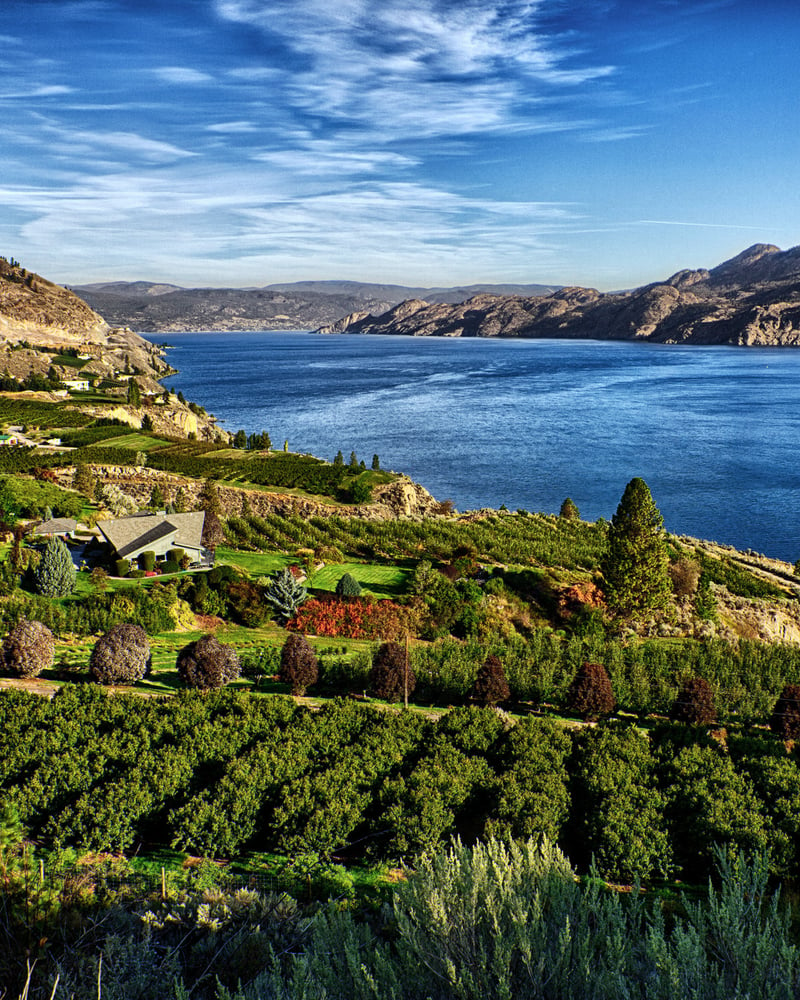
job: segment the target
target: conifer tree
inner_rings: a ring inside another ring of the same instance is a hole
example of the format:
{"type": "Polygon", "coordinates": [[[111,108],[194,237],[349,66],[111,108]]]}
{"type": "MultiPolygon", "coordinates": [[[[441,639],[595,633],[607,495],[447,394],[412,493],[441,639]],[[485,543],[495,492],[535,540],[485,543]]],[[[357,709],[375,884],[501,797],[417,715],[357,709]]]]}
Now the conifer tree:
{"type": "Polygon", "coordinates": [[[380,461],[379,456],[377,453],[373,455],[371,468],[375,471],[380,470],[380,461]]]}
{"type": "Polygon", "coordinates": [[[58,538],[54,537],[47,544],[35,572],[35,585],[38,593],[48,597],[54,598],[67,596],[73,592],[76,580],[76,570],[69,550],[63,541],[58,538]]]}
{"type": "Polygon", "coordinates": [[[608,548],[601,565],[604,582],[604,590],[609,606],[620,615],[634,617],[665,608],[672,590],[668,573],[669,560],[663,528],[663,519],[645,482],[640,478],[634,478],[628,484],[611,523],[608,534],[608,548]]]}
{"type": "Polygon", "coordinates": [[[577,506],[571,498],[567,497],[563,502],[560,509],[559,516],[564,519],[569,520],[578,520],[580,517],[579,511],[577,506]]]}
{"type": "Polygon", "coordinates": [[[307,591],[295,578],[290,569],[286,567],[271,578],[270,582],[264,591],[264,598],[273,608],[276,618],[283,624],[293,617],[299,607],[307,597],[307,591]]]}
{"type": "Polygon", "coordinates": [[[344,465],[344,458],[341,450],[339,450],[333,461],[333,465],[336,467],[340,467],[344,465]]]}

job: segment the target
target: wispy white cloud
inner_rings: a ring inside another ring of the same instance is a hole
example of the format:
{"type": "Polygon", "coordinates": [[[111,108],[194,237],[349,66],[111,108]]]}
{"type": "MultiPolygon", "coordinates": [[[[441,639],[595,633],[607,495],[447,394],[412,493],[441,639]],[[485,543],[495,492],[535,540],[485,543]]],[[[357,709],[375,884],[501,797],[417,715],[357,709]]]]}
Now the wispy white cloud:
{"type": "Polygon", "coordinates": [[[651,225],[664,226],[670,226],[715,229],[729,229],[742,230],[763,231],[763,226],[755,226],[725,223],[695,222],[675,220],[656,220],[646,219],[644,220],[636,220],[632,225],[643,226],[651,225]]]}
{"type": "Polygon", "coordinates": [[[206,126],[206,131],[225,134],[230,133],[249,133],[257,131],[257,127],[253,122],[244,120],[237,120],[210,124],[206,126]]]}
{"type": "MultiPolygon", "coordinates": [[[[325,0],[214,0],[220,18],[254,26],[295,51],[298,63],[284,83],[285,98],[299,111],[323,117],[334,123],[351,123],[383,134],[388,139],[412,136],[443,136],[541,127],[548,117],[543,101],[612,75],[613,66],[592,64],[566,43],[539,30],[538,19],[545,0],[467,0],[457,5],[428,0],[409,0],[401,5],[389,0],[341,0],[334,5],[325,0]]],[[[258,79],[251,68],[250,79],[258,79]]]]}
{"type": "Polygon", "coordinates": [[[170,84],[185,85],[193,86],[206,84],[212,82],[213,77],[206,73],[190,67],[178,66],[163,66],[154,68],[152,71],[155,76],[162,81],[170,84]]]}
{"type": "Polygon", "coordinates": [[[0,100],[7,99],[11,99],[15,100],[59,96],[75,92],[73,87],[63,85],[40,85],[32,87],[30,90],[17,90],[10,92],[4,92],[0,91],[0,100]]]}

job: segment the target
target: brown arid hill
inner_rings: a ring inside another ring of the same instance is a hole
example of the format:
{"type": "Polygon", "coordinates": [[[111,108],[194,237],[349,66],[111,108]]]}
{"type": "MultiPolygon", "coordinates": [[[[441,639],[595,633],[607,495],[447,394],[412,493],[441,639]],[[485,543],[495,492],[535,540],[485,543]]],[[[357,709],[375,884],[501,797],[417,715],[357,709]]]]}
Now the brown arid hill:
{"type": "MultiPolygon", "coordinates": [[[[129,328],[111,326],[72,291],[27,270],[15,261],[0,257],[0,373],[22,381],[32,375],[46,376],[51,370],[61,380],[92,377],[97,381],[116,381],[118,389],[105,391],[118,404],[113,411],[72,400],[70,404],[104,416],[113,416],[137,427],[141,425],[145,409],[125,405],[127,378],[134,377],[142,395],[164,393],[158,380],[175,371],[164,360],[162,348],[153,345],[129,328]],[[77,352],[84,363],[77,368],[59,363],[58,352],[77,352]]],[[[198,408],[193,408],[172,397],[169,402],[147,408],[155,431],[178,436],[195,435],[202,440],[227,439],[228,434],[217,428],[213,417],[198,408]]],[[[53,401],[61,398],[52,393],[26,393],[31,396],[53,401]]]]}
{"type": "Polygon", "coordinates": [[[800,246],[783,252],[773,245],[758,244],[711,270],[682,270],[664,281],[625,292],[602,293],[594,289],[567,287],[543,296],[478,295],[459,305],[433,304],[416,298],[406,301],[377,317],[360,310],[329,326],[321,327],[319,332],[435,336],[603,339],[610,340],[641,340],[667,344],[687,344],[761,346],[800,346],[800,246]]]}
{"type": "Polygon", "coordinates": [[[170,284],[135,281],[102,283],[78,286],[77,291],[110,322],[149,332],[306,330],[335,322],[342,315],[358,310],[364,313],[380,313],[409,298],[422,297],[429,302],[462,302],[479,292],[532,295],[554,291],[554,286],[532,285],[477,285],[458,288],[422,288],[351,281],[307,281],[270,285],[260,288],[183,288],[170,284]]]}

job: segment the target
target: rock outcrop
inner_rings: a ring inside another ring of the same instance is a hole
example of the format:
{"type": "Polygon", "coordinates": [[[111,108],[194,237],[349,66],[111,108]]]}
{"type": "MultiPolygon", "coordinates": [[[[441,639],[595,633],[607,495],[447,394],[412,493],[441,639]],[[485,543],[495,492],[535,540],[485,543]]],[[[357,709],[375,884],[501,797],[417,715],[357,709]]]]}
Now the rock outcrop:
{"type": "Polygon", "coordinates": [[[434,336],[605,339],[612,340],[644,340],[668,344],[721,344],[751,346],[800,346],[800,246],[783,252],[773,245],[758,244],[711,270],[682,270],[666,280],[623,293],[602,293],[594,289],[569,287],[541,296],[478,295],[460,304],[427,303],[414,299],[400,304],[380,316],[354,314],[318,332],[434,336]]]}

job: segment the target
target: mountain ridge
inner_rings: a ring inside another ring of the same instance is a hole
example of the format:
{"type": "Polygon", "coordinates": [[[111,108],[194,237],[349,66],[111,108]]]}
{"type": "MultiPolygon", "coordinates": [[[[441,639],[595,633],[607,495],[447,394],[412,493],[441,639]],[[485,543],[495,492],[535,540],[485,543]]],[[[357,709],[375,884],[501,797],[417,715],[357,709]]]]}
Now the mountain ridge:
{"type": "Polygon", "coordinates": [[[549,294],[558,286],[530,284],[476,284],[467,286],[424,288],[409,286],[350,281],[305,281],[272,284],[256,288],[185,288],[167,283],[140,281],[112,282],[73,286],[76,292],[111,323],[149,332],[179,332],[214,329],[236,331],[311,329],[337,321],[341,316],[355,312],[381,313],[408,298],[424,295],[429,302],[460,302],[486,290],[508,294],[549,294]]]}
{"type": "Polygon", "coordinates": [[[317,332],[427,336],[503,337],[628,340],[643,340],[667,344],[722,344],[742,346],[800,346],[800,246],[784,251],[770,244],[757,244],[711,269],[682,270],[667,278],[629,291],[604,293],[591,288],[563,287],[548,295],[532,297],[481,294],[457,305],[433,304],[420,299],[410,299],[377,316],[364,310],[356,311],[332,324],[319,327],[317,332]]]}

